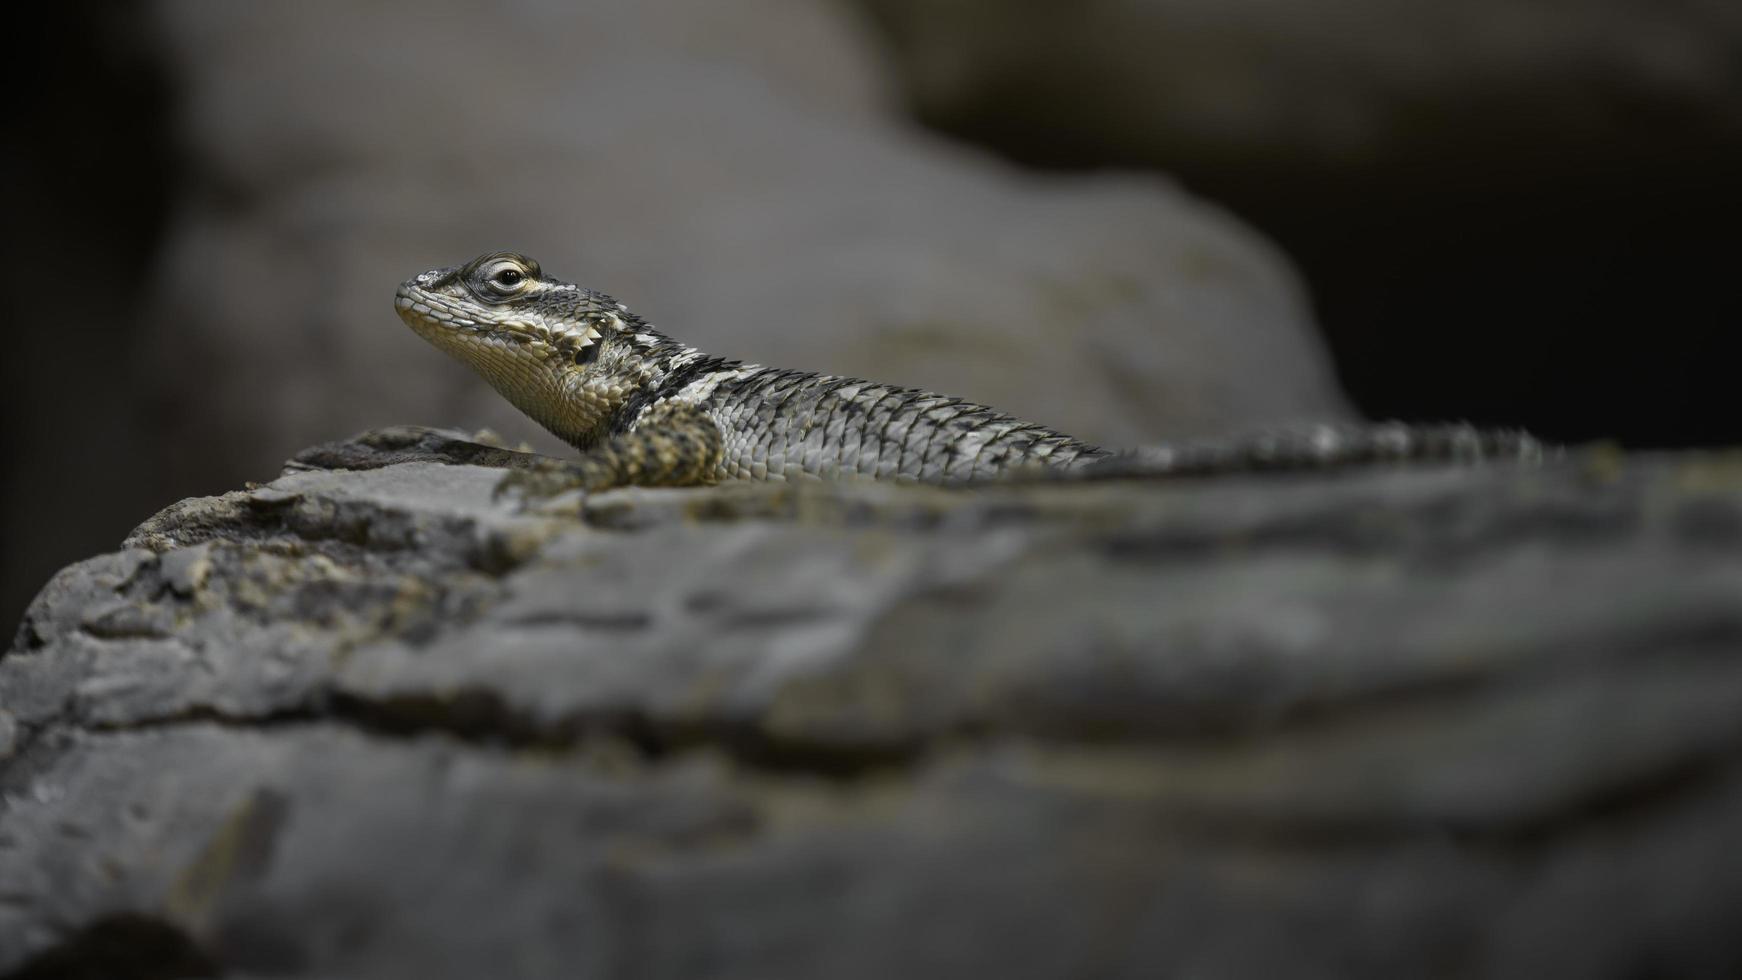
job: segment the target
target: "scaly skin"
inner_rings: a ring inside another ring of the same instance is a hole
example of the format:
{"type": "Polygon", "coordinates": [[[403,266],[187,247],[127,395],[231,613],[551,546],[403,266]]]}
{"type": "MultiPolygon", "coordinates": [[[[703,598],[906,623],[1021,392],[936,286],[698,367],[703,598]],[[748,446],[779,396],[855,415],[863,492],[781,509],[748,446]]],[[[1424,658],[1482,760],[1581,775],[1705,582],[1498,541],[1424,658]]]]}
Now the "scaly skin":
{"type": "Polygon", "coordinates": [[[493,251],[459,268],[431,270],[401,284],[395,304],[403,320],[424,338],[474,368],[517,408],[584,453],[576,462],[553,461],[481,447],[470,455],[521,471],[520,485],[539,494],[575,485],[591,491],[625,485],[701,485],[727,479],[872,478],[953,484],[1022,475],[1071,478],[1207,474],[1283,468],[1314,468],[1366,462],[1541,457],[1543,448],[1526,434],[1450,426],[1314,426],[1300,431],[1146,448],[1118,454],[958,398],[855,379],[753,365],[711,356],[666,337],[609,296],[544,276],[537,263],[517,253],[493,251]]]}

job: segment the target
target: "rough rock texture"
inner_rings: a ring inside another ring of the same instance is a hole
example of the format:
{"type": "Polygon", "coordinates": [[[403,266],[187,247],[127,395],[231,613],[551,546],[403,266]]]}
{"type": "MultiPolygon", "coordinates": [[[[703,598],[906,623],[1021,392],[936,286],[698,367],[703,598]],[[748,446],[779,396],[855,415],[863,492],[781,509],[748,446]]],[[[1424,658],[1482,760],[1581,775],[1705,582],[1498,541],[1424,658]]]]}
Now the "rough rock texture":
{"type": "MultiPolygon", "coordinates": [[[[1722,976],[1742,968],[1742,656],[1742,458],[1591,453],[1546,465],[947,490],[879,485],[744,485],[555,498],[531,509],[494,494],[500,471],[403,456],[374,470],[294,467],[269,485],[171,506],[138,529],[123,550],[69,567],[44,589],[0,664],[0,976],[612,977],[1722,976]]],[[[307,460],[378,465],[380,454],[329,447],[307,460]]]]}
{"type": "Polygon", "coordinates": [[[156,296],[151,366],[167,365],[177,447],[201,447],[177,465],[211,479],[209,459],[231,460],[220,487],[272,466],[294,447],[389,420],[492,426],[517,438],[538,432],[475,377],[418,344],[391,314],[392,287],[411,274],[501,247],[533,255],[549,273],[607,291],[679,338],[721,355],[924,387],[974,399],[1101,443],[1116,444],[1345,413],[1291,271],[1264,241],[1157,177],[1039,178],[967,154],[900,121],[864,31],[843,5],[779,0],[504,4],[442,8],[401,0],[244,7],[211,0],[167,0],[158,10],[179,85],[184,150],[196,164],[167,243],[156,296]],[[212,365],[197,386],[180,380],[187,362],[212,365]]]}

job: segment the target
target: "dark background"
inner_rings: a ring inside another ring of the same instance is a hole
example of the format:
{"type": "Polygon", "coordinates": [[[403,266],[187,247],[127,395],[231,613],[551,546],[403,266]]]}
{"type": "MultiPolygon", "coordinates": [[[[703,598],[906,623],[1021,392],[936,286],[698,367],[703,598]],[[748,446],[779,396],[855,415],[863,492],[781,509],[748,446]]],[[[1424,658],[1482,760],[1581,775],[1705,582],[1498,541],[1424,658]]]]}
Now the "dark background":
{"type": "MultiPolygon", "coordinates": [[[[1742,250],[1742,25],[1726,3],[1471,6],[1450,12],[1402,2],[1376,21],[1353,3],[1323,8],[1324,19],[1302,26],[1258,3],[1216,16],[1188,4],[926,4],[864,0],[852,13],[895,80],[893,100],[912,121],[1039,173],[1121,170],[1166,173],[1268,235],[1300,270],[1343,388],[1362,415],[1523,426],[1555,441],[1614,440],[1630,447],[1719,446],[1742,438],[1734,397],[1742,310],[1734,275],[1742,250]]],[[[7,190],[4,389],[0,619],[8,623],[57,566],[113,547],[132,525],[180,495],[220,492],[271,473],[218,451],[194,468],[170,463],[191,451],[175,416],[198,410],[209,379],[234,367],[196,348],[180,351],[142,328],[161,263],[159,248],[200,165],[175,124],[184,89],[152,21],[152,7],[63,4],[47,27],[9,31],[7,60],[15,72],[4,173],[7,190]]],[[[268,447],[280,459],[299,446],[268,447]]]]}

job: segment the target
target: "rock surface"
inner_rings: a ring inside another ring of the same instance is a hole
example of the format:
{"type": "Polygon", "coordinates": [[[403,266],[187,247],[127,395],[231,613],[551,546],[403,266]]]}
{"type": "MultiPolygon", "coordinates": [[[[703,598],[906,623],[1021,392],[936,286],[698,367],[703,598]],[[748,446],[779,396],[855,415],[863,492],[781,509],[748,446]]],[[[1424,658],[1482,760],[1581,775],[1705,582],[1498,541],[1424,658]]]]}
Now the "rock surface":
{"type": "Polygon", "coordinates": [[[268,485],[174,505],[147,522],[116,552],[69,567],[44,588],[0,664],[0,976],[621,977],[1720,976],[1742,967],[1742,655],[1742,458],[1586,453],[1547,465],[948,490],[864,484],[623,491],[527,506],[494,496],[499,470],[358,453],[367,471],[294,466],[268,485]]]}

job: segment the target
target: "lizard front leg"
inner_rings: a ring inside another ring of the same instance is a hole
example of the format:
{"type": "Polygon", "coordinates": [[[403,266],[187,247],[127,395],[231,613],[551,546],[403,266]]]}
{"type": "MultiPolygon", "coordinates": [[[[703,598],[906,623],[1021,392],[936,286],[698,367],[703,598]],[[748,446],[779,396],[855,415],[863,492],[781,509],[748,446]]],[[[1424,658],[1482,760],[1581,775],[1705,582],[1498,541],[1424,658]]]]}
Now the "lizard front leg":
{"type": "Polygon", "coordinates": [[[539,466],[512,470],[498,486],[498,493],[513,490],[535,497],[548,496],[573,488],[593,492],[624,486],[697,486],[717,482],[723,447],[722,434],[713,420],[692,405],[664,406],[649,411],[632,430],[609,437],[576,460],[543,460],[539,466]]]}

